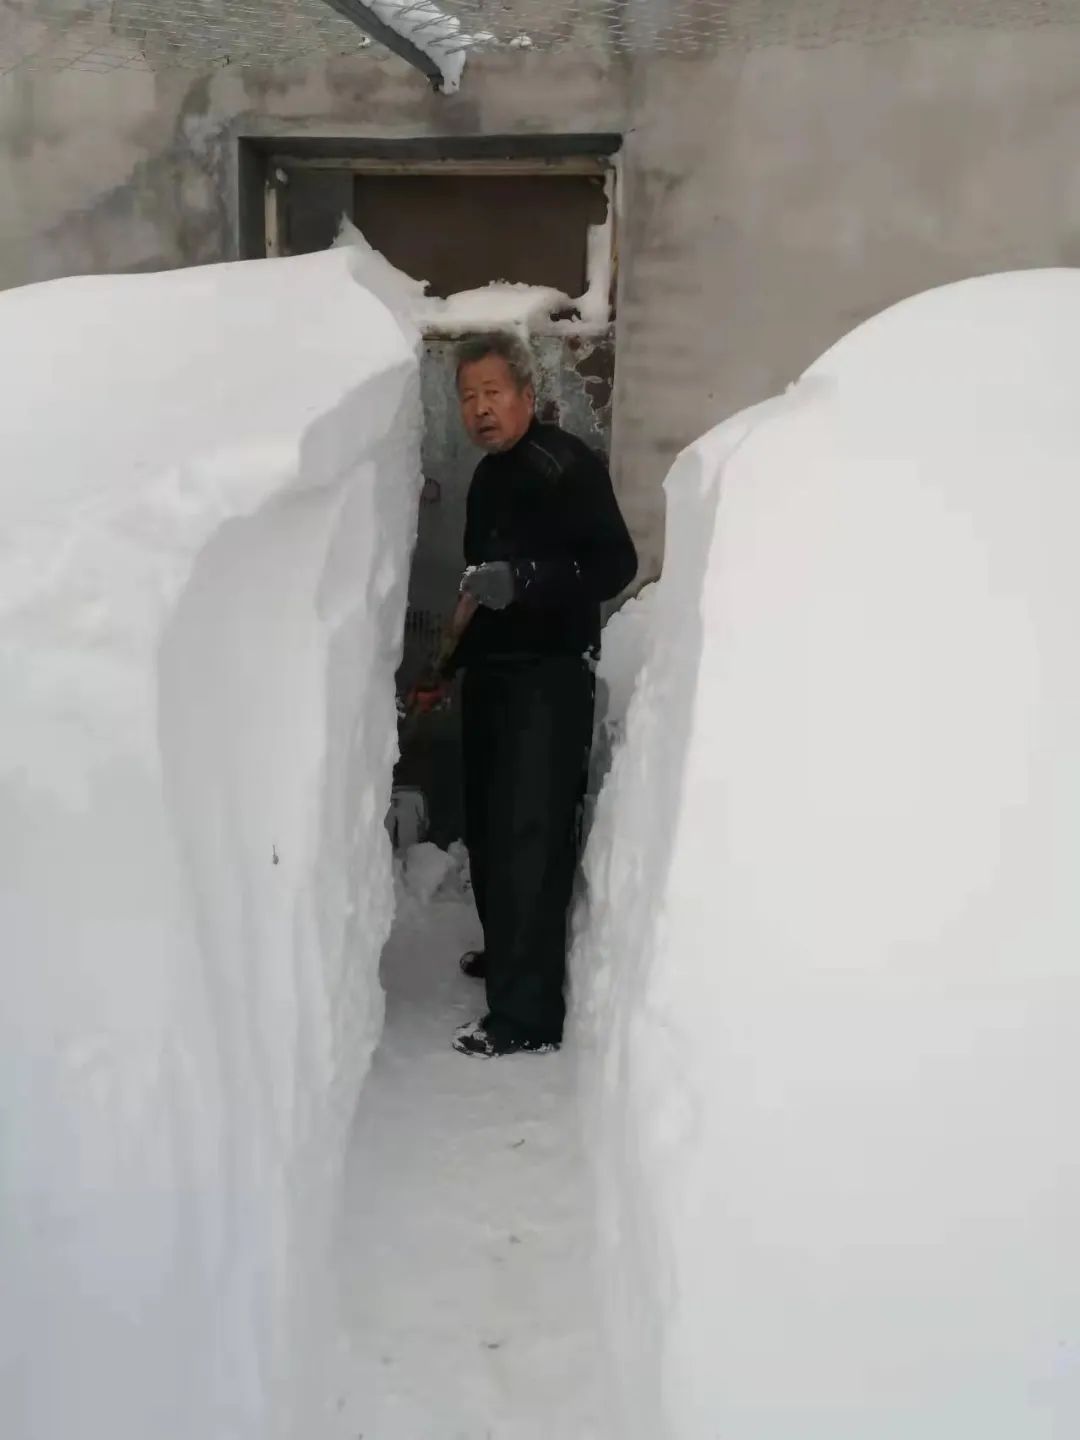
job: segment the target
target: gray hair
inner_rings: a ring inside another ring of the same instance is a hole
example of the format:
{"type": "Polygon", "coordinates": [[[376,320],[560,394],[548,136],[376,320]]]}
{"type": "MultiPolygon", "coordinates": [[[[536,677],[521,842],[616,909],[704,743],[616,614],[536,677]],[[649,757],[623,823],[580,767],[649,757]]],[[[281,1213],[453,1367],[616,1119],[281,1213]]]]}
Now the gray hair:
{"type": "Polygon", "coordinates": [[[517,335],[506,331],[495,331],[470,337],[459,343],[455,352],[456,363],[455,378],[459,380],[462,367],[494,356],[504,360],[516,385],[522,390],[529,386],[534,386],[533,361],[529,348],[517,335]]]}

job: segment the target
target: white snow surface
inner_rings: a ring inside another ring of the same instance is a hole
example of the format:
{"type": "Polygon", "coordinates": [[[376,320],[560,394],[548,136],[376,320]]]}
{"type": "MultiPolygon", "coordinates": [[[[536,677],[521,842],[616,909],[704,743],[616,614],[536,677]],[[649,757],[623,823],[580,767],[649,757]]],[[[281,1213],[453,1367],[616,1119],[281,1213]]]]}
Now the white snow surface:
{"type": "Polygon", "coordinates": [[[596,671],[596,698],[593,743],[590,759],[587,805],[587,825],[591,825],[596,799],[610,768],[613,756],[621,745],[631,700],[638,676],[649,653],[656,586],[651,583],[629,599],[607,620],[602,632],[601,654],[596,671]]]}
{"type": "Polygon", "coordinates": [[[347,216],[342,215],[331,250],[344,250],[359,257],[366,285],[389,308],[396,314],[408,316],[422,316],[424,306],[430,303],[426,295],[429,282],[424,279],[414,279],[396,267],[371,245],[362,232],[347,216]]]}
{"type": "Polygon", "coordinates": [[[472,43],[471,37],[462,32],[460,20],[437,5],[423,0],[365,0],[365,4],[381,20],[399,35],[408,40],[437,65],[443,78],[442,93],[451,94],[459,90],[468,50],[472,43]]]}
{"type": "MultiPolygon", "coordinates": [[[[501,281],[443,298],[427,295],[428,281],[408,276],[375,250],[359,228],[345,214],[341,217],[333,248],[354,248],[362,255],[383,300],[406,317],[424,334],[452,336],[493,330],[513,330],[525,339],[537,327],[549,332],[566,324],[549,318],[557,311],[580,307],[584,318],[594,324],[608,319],[607,296],[611,273],[610,266],[597,268],[598,279],[585,297],[575,301],[556,288],[501,281]]],[[[590,227],[589,247],[598,254],[597,246],[611,245],[607,226],[590,227]]]]}
{"type": "Polygon", "coordinates": [[[406,893],[421,906],[429,904],[448,880],[453,878],[455,873],[454,857],[431,842],[422,842],[408,848],[401,862],[402,878],[406,893]]]}
{"type": "Polygon", "coordinates": [[[615,187],[613,174],[609,173],[605,181],[606,212],[603,223],[588,227],[587,243],[588,251],[587,265],[588,285],[585,293],[576,303],[583,321],[591,325],[606,326],[611,320],[611,293],[613,278],[613,238],[615,222],[615,187]]]}
{"type": "Polygon", "coordinates": [[[596,671],[598,686],[602,686],[605,694],[604,712],[606,723],[621,730],[625,723],[636,682],[650,650],[656,586],[650,583],[629,599],[607,620],[602,632],[601,654],[596,671]]]}
{"type": "Polygon", "coordinates": [[[0,925],[5,963],[0,1036],[0,1430],[6,1439],[259,1440],[324,1434],[322,1364],[334,1323],[326,1252],[343,1175],[347,1129],[383,1016],[377,964],[394,909],[386,814],[396,739],[394,689],[420,475],[417,339],[364,287],[362,256],[342,253],[153,275],[69,280],[0,295],[0,692],[0,925]]]}
{"type": "Polygon", "coordinates": [[[1080,532],[1080,271],[1051,271],[984,278],[915,298],[866,324],[830,351],[787,395],[726,423],[682,455],[668,480],[668,534],[649,651],[591,834],[574,960],[577,1031],[584,1048],[614,1375],[623,1399],[613,1432],[629,1440],[737,1436],[741,1440],[1063,1440],[1080,1432],[1080,1142],[1073,1112],[1080,1071],[1080,672],[1078,536],[1080,532]]]}
{"type": "Polygon", "coordinates": [[[429,901],[410,884],[407,876],[434,861],[428,846],[418,846],[404,856],[394,930],[382,958],[388,1012],[384,1034],[363,1092],[352,1136],[339,1271],[349,1341],[340,1353],[340,1382],[333,1391],[341,1440],[608,1440],[598,1315],[593,1277],[590,1185],[578,1120],[575,1052],[487,1061],[463,1058],[448,1043],[455,1028],[484,1009],[484,986],[459,972],[459,954],[480,944],[479,924],[469,898],[462,847],[443,857],[444,882],[429,901]]]}
{"type": "Polygon", "coordinates": [[[548,319],[552,313],[573,303],[564,293],[554,288],[506,282],[495,282],[475,290],[460,292],[445,299],[428,298],[416,321],[428,333],[459,334],[474,330],[516,329],[525,332],[548,319]]]}

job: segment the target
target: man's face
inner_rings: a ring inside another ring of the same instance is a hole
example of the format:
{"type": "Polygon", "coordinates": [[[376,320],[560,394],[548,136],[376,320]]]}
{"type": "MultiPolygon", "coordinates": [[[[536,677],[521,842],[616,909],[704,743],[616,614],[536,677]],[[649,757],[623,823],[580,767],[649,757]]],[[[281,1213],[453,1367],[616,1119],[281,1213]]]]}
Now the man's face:
{"type": "Polygon", "coordinates": [[[532,386],[518,387],[507,363],[502,357],[493,355],[462,366],[458,379],[458,390],[463,422],[468,435],[475,445],[489,452],[498,452],[511,448],[523,437],[533,419],[535,398],[532,386]]]}

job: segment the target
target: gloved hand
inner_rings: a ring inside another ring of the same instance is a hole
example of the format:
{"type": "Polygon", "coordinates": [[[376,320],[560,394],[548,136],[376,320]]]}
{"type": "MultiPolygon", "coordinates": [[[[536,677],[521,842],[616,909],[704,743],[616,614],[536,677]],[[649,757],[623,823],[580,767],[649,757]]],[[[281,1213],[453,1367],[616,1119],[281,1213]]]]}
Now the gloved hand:
{"type": "Polygon", "coordinates": [[[494,610],[502,610],[515,599],[517,586],[514,568],[508,561],[495,561],[471,568],[465,572],[460,585],[460,592],[471,596],[481,605],[494,610]]]}

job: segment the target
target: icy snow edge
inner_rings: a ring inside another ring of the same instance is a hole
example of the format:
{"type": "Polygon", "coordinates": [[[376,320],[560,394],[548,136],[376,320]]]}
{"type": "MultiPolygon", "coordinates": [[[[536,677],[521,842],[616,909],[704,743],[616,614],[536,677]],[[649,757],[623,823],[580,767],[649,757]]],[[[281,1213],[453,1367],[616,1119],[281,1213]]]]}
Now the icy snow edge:
{"type": "Polygon", "coordinates": [[[358,227],[344,214],[331,247],[355,251],[361,256],[365,280],[395,313],[405,318],[425,334],[455,336],[470,332],[506,329],[516,331],[523,339],[542,326],[546,334],[567,325],[579,332],[582,326],[605,327],[610,321],[608,295],[611,283],[610,258],[605,265],[600,260],[610,245],[610,219],[589,229],[591,282],[584,295],[574,298],[556,288],[497,280],[482,288],[459,292],[444,299],[427,295],[429,281],[408,276],[374,249],[358,227]],[[553,312],[577,310],[581,321],[552,321],[553,312]]]}
{"type": "Polygon", "coordinates": [[[473,44],[472,36],[462,33],[460,21],[429,0],[363,0],[363,6],[371,11],[374,16],[433,61],[442,75],[442,94],[452,94],[459,90],[468,48],[473,44]]]}

